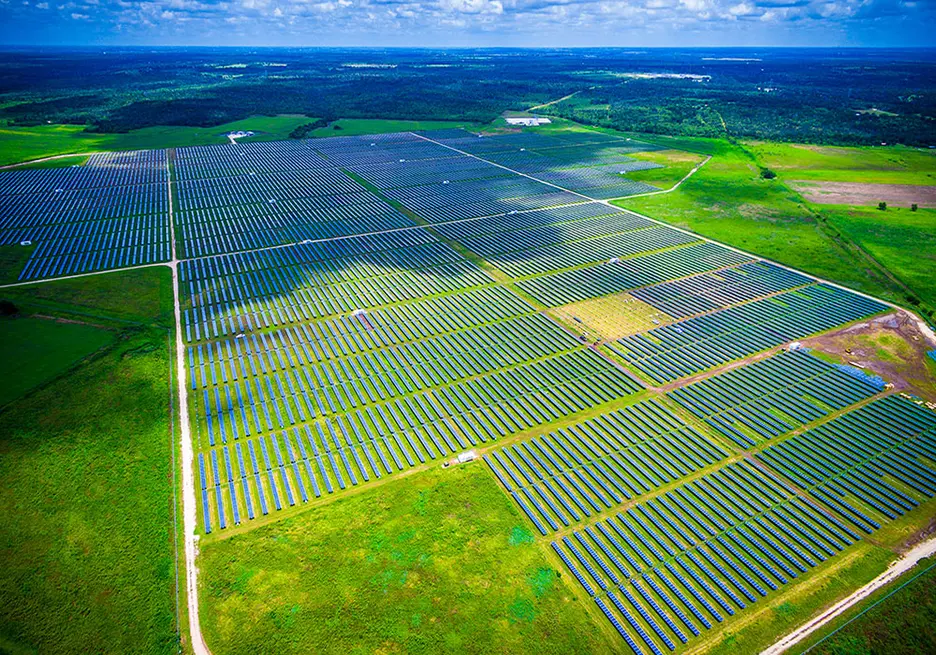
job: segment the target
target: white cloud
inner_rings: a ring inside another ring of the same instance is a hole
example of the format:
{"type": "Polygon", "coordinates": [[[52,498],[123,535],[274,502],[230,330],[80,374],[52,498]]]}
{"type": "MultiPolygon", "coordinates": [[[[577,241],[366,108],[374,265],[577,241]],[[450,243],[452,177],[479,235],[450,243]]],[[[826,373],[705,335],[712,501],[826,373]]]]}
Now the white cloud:
{"type": "Polygon", "coordinates": [[[442,9],[453,13],[472,14],[494,14],[498,15],[504,13],[504,8],[503,3],[499,0],[440,0],[439,5],[442,9]]]}
{"type": "Polygon", "coordinates": [[[730,7],[729,6],[728,13],[733,16],[747,16],[755,13],[755,6],[749,2],[745,1],[730,7]]]}

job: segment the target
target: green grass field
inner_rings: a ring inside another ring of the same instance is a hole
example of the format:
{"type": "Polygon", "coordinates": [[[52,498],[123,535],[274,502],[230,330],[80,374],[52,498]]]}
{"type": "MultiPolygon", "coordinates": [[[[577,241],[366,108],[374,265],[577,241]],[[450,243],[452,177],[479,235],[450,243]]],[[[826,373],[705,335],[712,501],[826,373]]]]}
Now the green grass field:
{"type": "Polygon", "coordinates": [[[812,211],[796,193],[784,186],[781,180],[761,179],[759,165],[740,148],[727,143],[700,139],[699,150],[705,149],[713,153],[713,159],[672,193],[615,201],[619,205],[756,254],[847,285],[858,290],[890,298],[896,298],[894,291],[824,232],[812,211]]]}
{"type": "Polygon", "coordinates": [[[12,300],[25,312],[50,314],[64,314],[71,318],[80,317],[90,317],[105,323],[118,324],[123,322],[157,324],[167,327],[172,325],[172,289],[169,268],[158,266],[34,284],[0,290],[0,297],[12,300]]]}
{"type": "Polygon", "coordinates": [[[613,652],[620,646],[593,623],[585,608],[590,604],[585,593],[572,594],[533,540],[512,501],[503,494],[480,462],[447,470],[432,468],[240,535],[203,544],[201,551],[202,625],[209,647],[218,653],[294,652],[339,653],[590,653],[613,652]]]}
{"type": "Polygon", "coordinates": [[[936,152],[904,147],[846,147],[818,146],[770,142],[749,142],[744,144],[763,165],[773,170],[786,179],[844,182],[862,182],[882,184],[936,185],[936,152]]]}
{"type": "Polygon", "coordinates": [[[17,244],[9,245],[0,246],[0,284],[15,283],[19,274],[27,262],[32,253],[35,249],[37,245],[24,246],[17,244]]]}
{"type": "Polygon", "coordinates": [[[648,183],[663,189],[669,189],[681,180],[698,164],[704,160],[704,156],[677,150],[664,150],[638,153],[629,156],[635,159],[661,164],[664,168],[658,168],[632,172],[627,174],[628,178],[648,183]]]}
{"type": "MultiPolygon", "coordinates": [[[[121,331],[117,343],[78,368],[36,392],[0,409],[0,510],[4,518],[0,526],[3,566],[0,575],[0,652],[76,653],[176,653],[179,649],[176,622],[176,608],[169,368],[170,364],[169,334],[162,327],[121,331]]],[[[5,348],[37,348],[54,341],[43,367],[68,366],[73,356],[53,340],[66,342],[76,336],[38,335],[34,324],[28,332],[4,336],[5,348]]],[[[97,289],[83,294],[87,313],[106,313],[108,297],[97,289]]],[[[152,296],[155,302],[145,310],[139,301],[140,318],[155,320],[168,309],[152,296]]],[[[167,270],[146,270],[150,277],[167,277],[167,270]]],[[[124,292],[131,297],[137,284],[126,283],[124,292]]],[[[73,293],[81,281],[71,281],[73,293]]]]}
{"type": "Polygon", "coordinates": [[[62,373],[78,361],[112,342],[115,336],[113,332],[89,325],[29,317],[0,319],[0,358],[4,363],[5,374],[0,382],[0,406],[4,405],[45,381],[62,373]]]}
{"type": "MultiPolygon", "coordinates": [[[[124,134],[90,133],[84,131],[84,126],[60,125],[44,125],[33,127],[0,127],[0,166],[58,155],[101,151],[151,149],[229,143],[225,135],[229,131],[248,130],[258,132],[255,136],[239,140],[243,142],[288,139],[290,132],[300,125],[312,122],[316,119],[300,115],[259,116],[211,127],[161,126],[134,130],[124,134]]],[[[314,130],[313,137],[351,135],[470,126],[467,122],[386,120],[380,119],[340,119],[328,127],[314,130]]],[[[72,165],[80,162],[81,158],[68,158],[45,163],[45,166],[72,165]]]]}
{"type": "Polygon", "coordinates": [[[931,308],[936,308],[936,229],[936,209],[923,209],[913,212],[906,208],[889,208],[885,213],[875,208],[835,206],[826,206],[818,209],[828,220],[852,240],[858,244],[908,286],[931,308]]]}

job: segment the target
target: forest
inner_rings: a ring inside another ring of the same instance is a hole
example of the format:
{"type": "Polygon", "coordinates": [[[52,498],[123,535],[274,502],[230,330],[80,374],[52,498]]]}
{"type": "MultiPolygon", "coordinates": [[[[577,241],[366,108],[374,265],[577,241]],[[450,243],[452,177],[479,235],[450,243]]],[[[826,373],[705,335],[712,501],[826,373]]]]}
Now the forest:
{"type": "Polygon", "coordinates": [[[29,126],[48,123],[82,125],[90,132],[117,133],[158,125],[212,126],[256,115],[300,114],[315,119],[326,117],[437,120],[489,122],[506,110],[525,110],[551,102],[540,111],[585,123],[629,131],[692,136],[726,136],[828,144],[871,145],[898,143],[916,146],[936,146],[936,50],[805,49],[647,49],[470,50],[194,48],[53,49],[21,48],[4,51],[0,66],[0,124],[29,126]]]}

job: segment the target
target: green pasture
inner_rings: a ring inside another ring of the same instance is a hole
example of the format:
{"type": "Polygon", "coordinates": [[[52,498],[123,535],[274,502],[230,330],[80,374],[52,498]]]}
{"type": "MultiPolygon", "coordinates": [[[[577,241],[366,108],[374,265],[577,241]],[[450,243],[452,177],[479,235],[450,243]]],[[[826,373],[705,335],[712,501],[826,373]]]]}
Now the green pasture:
{"type": "Polygon", "coordinates": [[[481,462],[449,469],[435,468],[397,479],[275,523],[203,545],[200,553],[202,626],[210,649],[217,653],[382,653],[616,653],[620,642],[594,622],[585,607],[593,609],[586,595],[564,584],[550,560],[546,558],[510,499],[501,491],[481,462]]]}
{"type": "Polygon", "coordinates": [[[29,317],[0,318],[0,361],[4,362],[4,375],[0,381],[0,407],[44,382],[68,370],[72,365],[113,341],[115,333],[91,325],[61,322],[55,320],[29,317]]]}
{"type": "Polygon", "coordinates": [[[786,179],[841,182],[859,182],[883,184],[936,185],[936,151],[899,146],[883,147],[851,147],[823,146],[757,141],[744,144],[760,162],[786,179]]]}
{"type": "Polygon", "coordinates": [[[165,265],[144,268],[111,272],[90,276],[52,281],[9,288],[0,290],[0,298],[10,299],[19,306],[22,312],[64,315],[70,318],[78,318],[111,324],[131,323],[156,324],[166,327],[173,325],[171,272],[165,265]]]}
{"type": "MultiPolygon", "coordinates": [[[[35,392],[0,409],[0,511],[4,518],[0,527],[3,565],[0,569],[0,652],[77,653],[178,653],[179,645],[176,624],[176,589],[170,412],[170,348],[168,331],[159,327],[118,332],[116,344],[35,392]]],[[[19,319],[2,325],[5,363],[14,357],[18,377],[29,363],[38,369],[31,377],[48,376],[72,364],[76,355],[114,338],[114,334],[75,324],[62,325],[37,319],[19,319]],[[37,350],[30,363],[22,360],[37,350]]],[[[87,313],[106,313],[107,305],[93,305],[100,294],[89,291],[85,296],[87,313]]],[[[146,314],[157,317],[166,310],[157,298],[146,314]]]]}
{"type": "Polygon", "coordinates": [[[811,209],[779,179],[767,180],[762,177],[759,165],[741,148],[726,142],[698,139],[703,147],[712,153],[714,158],[672,193],[614,201],[618,205],[750,252],[872,294],[893,298],[893,291],[823,230],[811,209]]]}
{"type": "Polygon", "coordinates": [[[915,212],[907,208],[889,208],[885,211],[867,207],[825,206],[818,209],[828,221],[870,254],[912,290],[923,302],[936,309],[936,209],[921,209],[915,212]]]}
{"type": "Polygon", "coordinates": [[[704,160],[703,156],[676,150],[664,150],[635,153],[629,156],[635,159],[660,164],[662,168],[650,169],[630,172],[625,177],[647,183],[662,189],[670,189],[681,180],[697,165],[704,160]]]}

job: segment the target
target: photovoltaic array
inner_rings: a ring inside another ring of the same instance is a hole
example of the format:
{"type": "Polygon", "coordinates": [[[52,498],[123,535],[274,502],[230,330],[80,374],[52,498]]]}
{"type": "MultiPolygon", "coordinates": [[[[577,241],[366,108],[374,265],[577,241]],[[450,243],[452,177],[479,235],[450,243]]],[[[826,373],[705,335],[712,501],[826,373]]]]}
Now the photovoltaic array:
{"type": "Polygon", "coordinates": [[[171,260],[170,223],[175,232],[190,418],[195,441],[200,531],[216,533],[390,476],[476,448],[539,542],[635,653],[672,651],[912,509],[936,492],[936,415],[806,352],[769,350],[886,310],[885,304],[616,207],[603,200],[657,190],[628,176],[653,165],[632,155],[658,147],[597,132],[474,134],[460,129],[429,132],[227,145],[96,155],[81,167],[0,173],[0,245],[34,248],[19,278],[29,280],[171,260]],[[594,301],[650,308],[653,323],[595,341],[556,319],[594,301]]]}
{"type": "Polygon", "coordinates": [[[672,391],[669,395],[684,407],[741,447],[746,448],[783,434],[875,395],[880,389],[852,376],[802,351],[789,351],[672,391]]]}
{"type": "Polygon", "coordinates": [[[0,246],[19,244],[34,247],[26,264],[19,274],[19,280],[30,280],[166,261],[170,259],[169,194],[167,157],[165,151],[141,151],[137,152],[94,154],[84,165],[64,168],[9,171],[0,174],[0,246]]]}

